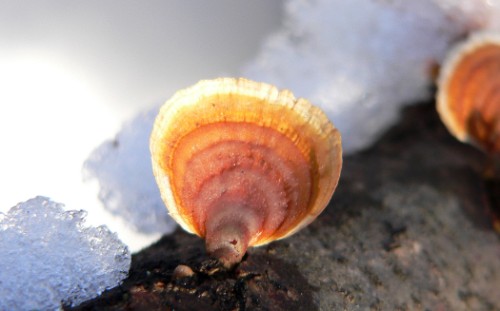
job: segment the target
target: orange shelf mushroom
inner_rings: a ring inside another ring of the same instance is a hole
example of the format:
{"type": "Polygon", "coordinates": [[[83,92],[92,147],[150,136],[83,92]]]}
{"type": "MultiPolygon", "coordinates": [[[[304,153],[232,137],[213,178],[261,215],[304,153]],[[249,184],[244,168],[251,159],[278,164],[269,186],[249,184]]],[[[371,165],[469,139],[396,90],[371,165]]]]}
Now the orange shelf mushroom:
{"type": "Polygon", "coordinates": [[[240,262],[248,247],[261,245],[289,236],[313,221],[326,207],[337,185],[342,164],[341,136],[323,112],[303,99],[297,99],[287,90],[279,91],[273,86],[244,79],[221,78],[202,81],[193,86],[178,92],[162,106],[155,122],[150,141],[153,171],[163,199],[171,216],[187,231],[205,238],[207,252],[228,267],[240,262]]]}
{"type": "Polygon", "coordinates": [[[474,35],[454,49],[447,58],[444,65],[438,81],[437,109],[441,118],[450,132],[460,140],[474,144],[491,154],[500,154],[500,34],[486,33],[479,33],[474,35]]]}

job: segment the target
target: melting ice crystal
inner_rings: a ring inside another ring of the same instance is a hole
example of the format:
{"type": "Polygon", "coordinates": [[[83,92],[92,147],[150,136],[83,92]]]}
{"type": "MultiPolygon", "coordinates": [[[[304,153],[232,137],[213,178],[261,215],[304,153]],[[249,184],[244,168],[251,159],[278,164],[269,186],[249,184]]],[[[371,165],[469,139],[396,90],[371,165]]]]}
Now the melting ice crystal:
{"type": "Polygon", "coordinates": [[[63,211],[62,205],[43,197],[37,197],[12,207],[7,214],[0,214],[0,310],[47,310],[60,308],[61,304],[75,305],[92,298],[109,288],[116,286],[126,277],[131,264],[131,256],[126,246],[104,226],[96,227],[87,227],[83,225],[86,214],[84,211],[63,211]]]}

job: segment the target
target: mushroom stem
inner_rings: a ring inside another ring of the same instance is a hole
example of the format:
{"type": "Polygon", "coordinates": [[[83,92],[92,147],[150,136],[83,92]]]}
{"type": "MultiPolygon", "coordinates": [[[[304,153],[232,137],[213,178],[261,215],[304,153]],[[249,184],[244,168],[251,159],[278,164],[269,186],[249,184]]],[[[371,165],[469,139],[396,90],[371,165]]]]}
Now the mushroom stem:
{"type": "Polygon", "coordinates": [[[226,268],[230,268],[241,261],[248,247],[248,239],[249,235],[245,229],[239,226],[231,225],[220,227],[212,231],[207,231],[206,242],[206,248],[209,255],[219,260],[226,268]]]}
{"type": "Polygon", "coordinates": [[[241,261],[249,245],[251,237],[256,235],[261,223],[261,217],[250,209],[239,206],[230,205],[223,208],[217,208],[214,212],[209,214],[206,223],[206,247],[208,255],[219,260],[226,268],[230,268],[241,261]]]}

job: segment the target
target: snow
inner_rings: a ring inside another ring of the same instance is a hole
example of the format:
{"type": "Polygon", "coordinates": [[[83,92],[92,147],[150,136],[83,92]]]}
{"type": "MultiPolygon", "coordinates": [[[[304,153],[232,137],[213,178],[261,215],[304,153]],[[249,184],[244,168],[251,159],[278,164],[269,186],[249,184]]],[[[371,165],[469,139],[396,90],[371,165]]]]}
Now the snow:
{"type": "Polygon", "coordinates": [[[101,293],[106,289],[118,285],[127,275],[131,261],[131,256],[126,246],[104,226],[96,227],[84,227],[85,211],[63,211],[63,206],[44,197],[37,197],[12,207],[6,214],[0,213],[0,310],[52,310],[61,308],[61,304],[76,305],[101,293]]]}
{"type": "Polygon", "coordinates": [[[498,27],[500,14],[500,1],[496,0],[429,0],[411,1],[395,0],[391,1],[373,0],[317,0],[313,1],[289,0],[286,6],[285,26],[278,32],[267,39],[257,57],[242,69],[242,75],[255,80],[274,84],[280,88],[290,89],[296,96],[306,98],[323,109],[343,134],[343,149],[346,154],[368,147],[385,130],[396,121],[401,107],[429,97],[428,87],[432,82],[432,67],[439,64],[452,44],[461,37],[477,29],[498,27]]]}
{"type": "MultiPolygon", "coordinates": [[[[344,152],[348,154],[367,147],[397,120],[401,107],[429,97],[433,68],[441,62],[452,45],[467,34],[478,29],[499,27],[500,0],[430,0],[412,1],[394,0],[390,1],[378,0],[317,0],[313,1],[289,0],[286,4],[286,14],[284,24],[281,30],[268,38],[257,57],[242,68],[242,75],[255,80],[274,84],[281,88],[289,89],[298,97],[304,97],[322,108],[342,133],[344,152]]],[[[157,108],[143,113],[124,125],[113,141],[107,141],[95,149],[84,165],[86,180],[98,180],[100,188],[99,198],[107,209],[139,234],[155,236],[172,232],[176,226],[173,220],[169,217],[152,174],[149,149],[149,137],[157,108]]]]}
{"type": "Polygon", "coordinates": [[[158,107],[147,112],[142,113],[129,122],[125,124],[114,140],[105,142],[95,149],[84,164],[84,172],[86,180],[97,179],[100,185],[99,198],[107,209],[137,231],[146,234],[160,234],[171,233],[176,226],[172,218],[168,215],[167,210],[161,198],[160,193],[152,172],[151,159],[149,148],[149,138],[158,107]]]}

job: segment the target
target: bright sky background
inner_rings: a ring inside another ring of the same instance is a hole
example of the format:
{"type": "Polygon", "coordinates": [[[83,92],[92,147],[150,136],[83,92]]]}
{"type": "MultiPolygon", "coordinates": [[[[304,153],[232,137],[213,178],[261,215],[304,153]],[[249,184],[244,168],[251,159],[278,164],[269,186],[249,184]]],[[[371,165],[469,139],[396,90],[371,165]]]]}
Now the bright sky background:
{"type": "Polygon", "coordinates": [[[0,156],[0,211],[6,212],[13,205],[37,195],[43,195],[65,204],[68,209],[86,209],[92,223],[108,223],[112,230],[120,230],[120,224],[111,224],[110,216],[104,213],[97,200],[97,184],[82,184],[81,167],[90,152],[103,141],[116,133],[122,123],[138,112],[163,102],[176,90],[190,85],[201,79],[225,75],[237,75],[240,68],[256,54],[263,39],[278,28],[281,22],[283,1],[255,0],[163,0],[149,1],[115,0],[111,1],[93,0],[80,1],[50,0],[27,1],[23,0],[0,0],[0,140],[2,144],[0,156]]]}

